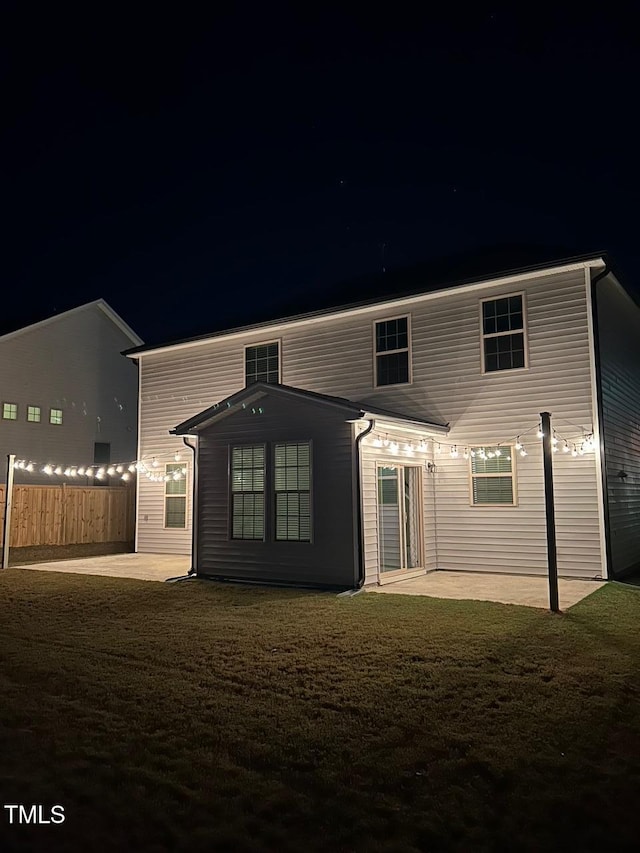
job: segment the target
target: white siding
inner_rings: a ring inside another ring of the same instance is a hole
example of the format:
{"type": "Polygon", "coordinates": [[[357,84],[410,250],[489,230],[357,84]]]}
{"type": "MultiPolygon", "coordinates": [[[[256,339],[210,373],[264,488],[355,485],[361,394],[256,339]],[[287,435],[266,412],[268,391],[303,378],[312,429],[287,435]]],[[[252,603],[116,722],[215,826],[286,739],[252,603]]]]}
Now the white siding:
{"type": "Polygon", "coordinates": [[[601,383],[604,443],[610,529],[610,542],[613,574],[618,576],[640,565],[640,310],[614,279],[607,278],[597,283],[598,326],[601,362],[601,383]],[[628,476],[623,479],[618,476],[622,470],[628,476]]]}
{"type": "MultiPolygon", "coordinates": [[[[281,328],[282,380],[285,384],[352,399],[451,424],[450,442],[479,445],[507,439],[536,425],[540,411],[550,410],[560,433],[574,436],[577,430],[560,423],[560,418],[590,428],[593,421],[584,270],[580,269],[520,281],[426,296],[411,303],[413,354],[413,385],[374,389],[373,376],[373,322],[391,315],[385,305],[344,317],[326,317],[309,324],[295,322],[281,328]],[[479,299],[524,291],[528,310],[529,369],[481,375],[479,299]]],[[[541,573],[545,571],[546,549],[542,471],[539,442],[533,437],[526,441],[530,455],[518,466],[519,506],[490,508],[469,506],[468,462],[439,457],[436,475],[424,475],[426,556],[428,568],[541,573]]],[[[170,428],[243,387],[243,346],[274,337],[264,329],[227,339],[221,337],[192,348],[143,355],[141,449],[144,455],[170,453],[182,440],[167,435],[170,428]]],[[[593,456],[576,459],[556,455],[556,493],[560,574],[592,576],[601,574],[596,474],[593,456]]],[[[190,551],[190,533],[162,530],[162,485],[141,482],[139,550],[190,551]]],[[[375,491],[375,465],[371,468],[369,451],[363,451],[365,550],[368,580],[377,558],[375,491]]],[[[406,313],[393,309],[394,317],[406,313]]]]}
{"type": "MultiPolygon", "coordinates": [[[[0,401],[17,402],[19,418],[15,421],[0,420],[0,470],[4,473],[7,452],[37,462],[57,462],[63,465],[84,465],[94,463],[94,442],[110,442],[112,461],[123,461],[136,459],[137,373],[135,364],[122,357],[121,352],[132,345],[132,340],[93,302],[86,306],[0,340],[0,401]],[[27,405],[41,406],[41,423],[27,422],[27,405]],[[63,425],[49,424],[49,408],[63,409],[63,425]]],[[[41,481],[51,482],[51,478],[16,471],[16,481],[34,483],[41,481]]]]}

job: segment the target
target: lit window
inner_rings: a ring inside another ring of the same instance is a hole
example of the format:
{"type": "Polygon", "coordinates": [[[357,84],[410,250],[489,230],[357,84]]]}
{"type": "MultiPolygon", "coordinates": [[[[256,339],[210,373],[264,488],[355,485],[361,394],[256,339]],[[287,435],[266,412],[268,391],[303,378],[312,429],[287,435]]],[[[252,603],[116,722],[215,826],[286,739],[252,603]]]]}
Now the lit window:
{"type": "Polygon", "coordinates": [[[38,406],[27,405],[27,421],[32,422],[39,423],[41,420],[41,408],[38,406]]]}
{"type": "Polygon", "coordinates": [[[497,447],[474,447],[470,457],[471,479],[471,501],[473,505],[515,505],[514,468],[514,452],[512,447],[497,447]]]}
{"type": "Polygon", "coordinates": [[[4,402],[3,405],[3,419],[13,420],[17,420],[17,414],[18,408],[17,404],[13,403],[8,403],[4,402]]]}
{"type": "Polygon", "coordinates": [[[275,444],[274,468],[276,540],[298,541],[309,542],[311,538],[311,509],[310,505],[311,477],[311,448],[309,442],[295,443],[275,444]]]}
{"type": "Polygon", "coordinates": [[[61,425],[63,422],[63,410],[55,408],[50,408],[50,423],[52,424],[61,425]]]}
{"type": "Polygon", "coordinates": [[[231,448],[231,538],[246,540],[263,540],[265,532],[265,445],[250,446],[236,447],[231,448]]]}
{"type": "Polygon", "coordinates": [[[186,477],[183,472],[185,466],[181,463],[170,463],[165,466],[165,528],[186,528],[186,477]],[[178,479],[174,479],[175,475],[179,475],[178,479]]]}
{"type": "Polygon", "coordinates": [[[410,326],[408,317],[401,317],[375,323],[375,386],[383,386],[401,384],[406,384],[410,382],[410,326]]]}
{"type": "Polygon", "coordinates": [[[524,322],[523,297],[521,294],[482,301],[483,370],[490,372],[526,367],[525,327],[524,322]]]}
{"type": "Polygon", "coordinates": [[[245,386],[251,385],[256,382],[279,383],[280,379],[279,352],[279,346],[278,341],[246,347],[245,352],[245,386]]]}

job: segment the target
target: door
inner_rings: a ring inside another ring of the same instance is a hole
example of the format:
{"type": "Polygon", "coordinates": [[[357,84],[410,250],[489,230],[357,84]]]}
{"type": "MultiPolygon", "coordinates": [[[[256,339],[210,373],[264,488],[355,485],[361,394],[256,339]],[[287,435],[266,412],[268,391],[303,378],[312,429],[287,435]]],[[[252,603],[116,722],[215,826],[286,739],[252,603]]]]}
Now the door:
{"type": "Polygon", "coordinates": [[[422,529],[421,468],[414,466],[389,466],[379,465],[377,469],[379,554],[379,571],[381,577],[388,577],[393,573],[401,574],[423,568],[422,549],[422,529]]]}

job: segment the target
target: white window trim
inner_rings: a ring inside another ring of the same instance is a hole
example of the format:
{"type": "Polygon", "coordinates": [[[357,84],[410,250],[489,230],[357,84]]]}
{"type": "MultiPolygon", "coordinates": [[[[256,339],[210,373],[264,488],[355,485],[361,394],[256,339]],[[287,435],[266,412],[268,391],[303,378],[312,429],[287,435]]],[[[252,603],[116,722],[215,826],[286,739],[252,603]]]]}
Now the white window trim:
{"type": "Polygon", "coordinates": [[[167,475],[167,466],[179,464],[188,471],[184,476],[185,484],[185,495],[168,495],[166,489],[167,481],[163,479],[163,529],[173,531],[180,531],[189,529],[189,466],[187,462],[183,463],[174,461],[165,463],[165,476],[167,475]],[[185,497],[185,523],[184,527],[168,527],[166,522],[167,520],[167,497],[185,497]]]}
{"type": "Polygon", "coordinates": [[[412,353],[412,330],[411,313],[377,318],[372,322],[373,354],[373,388],[378,389],[383,389],[401,387],[405,387],[413,384],[412,353]],[[403,383],[398,383],[378,385],[377,380],[377,357],[395,354],[404,352],[408,352],[408,381],[403,383]],[[408,343],[407,348],[389,350],[378,353],[376,347],[377,343],[376,332],[376,328],[377,324],[400,319],[407,319],[407,329],[408,343]]]}
{"type": "Polygon", "coordinates": [[[17,421],[18,419],[18,415],[19,407],[18,403],[16,403],[9,401],[2,401],[2,420],[17,421]],[[5,406],[15,406],[15,417],[5,417],[5,406]]]}
{"type": "Polygon", "coordinates": [[[29,423],[42,423],[42,407],[30,404],[28,403],[26,413],[26,421],[29,423]],[[36,409],[38,412],[38,419],[33,419],[29,417],[30,409],[36,409]]]}
{"type": "Polygon", "coordinates": [[[480,357],[481,357],[481,374],[488,376],[509,374],[527,371],[529,367],[528,324],[528,315],[525,291],[519,291],[495,295],[485,298],[479,300],[480,357]],[[497,300],[517,296],[522,297],[522,304],[523,326],[522,331],[524,342],[524,357],[525,363],[523,367],[519,368],[500,369],[493,371],[487,371],[485,368],[485,355],[484,344],[485,338],[492,338],[516,334],[522,330],[512,330],[505,332],[493,333],[485,334],[483,320],[483,306],[485,302],[493,302],[497,300]]]}
{"type": "Polygon", "coordinates": [[[243,349],[243,362],[242,366],[243,382],[243,387],[247,387],[246,362],[246,353],[247,349],[274,344],[278,344],[278,384],[282,384],[282,339],[279,338],[269,340],[253,342],[245,345],[243,349]]]}
{"type": "MultiPolygon", "coordinates": [[[[512,508],[518,506],[517,471],[516,451],[514,445],[500,445],[501,449],[510,449],[512,466],[510,474],[506,472],[483,474],[473,474],[472,467],[472,460],[471,456],[469,457],[468,470],[469,475],[468,479],[469,487],[469,506],[480,509],[491,509],[512,508]],[[512,480],[512,494],[513,502],[509,504],[505,503],[474,503],[473,496],[473,477],[489,478],[504,477],[511,476],[512,480]]],[[[469,448],[475,450],[481,447],[485,448],[496,446],[487,444],[485,445],[479,444],[469,448]]]]}
{"type": "Polygon", "coordinates": [[[49,424],[52,425],[59,426],[63,425],[64,421],[64,416],[62,408],[53,407],[49,407],[49,424]],[[53,421],[52,416],[54,411],[56,412],[60,412],[60,421],[53,421]]]}

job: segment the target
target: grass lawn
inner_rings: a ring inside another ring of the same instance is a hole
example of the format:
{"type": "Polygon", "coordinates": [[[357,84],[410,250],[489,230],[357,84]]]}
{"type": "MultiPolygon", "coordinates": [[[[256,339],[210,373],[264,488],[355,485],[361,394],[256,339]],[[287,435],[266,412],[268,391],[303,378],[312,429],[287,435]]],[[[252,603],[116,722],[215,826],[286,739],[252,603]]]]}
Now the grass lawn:
{"type": "Polygon", "coordinates": [[[313,592],[224,586],[199,581],[173,585],[10,569],[0,573],[0,783],[2,803],[64,805],[66,820],[62,826],[8,826],[7,812],[0,813],[0,850],[54,851],[406,851],[605,851],[635,849],[640,833],[640,630],[640,589],[609,584],[561,617],[525,607],[367,593],[347,600],[313,592]]]}

